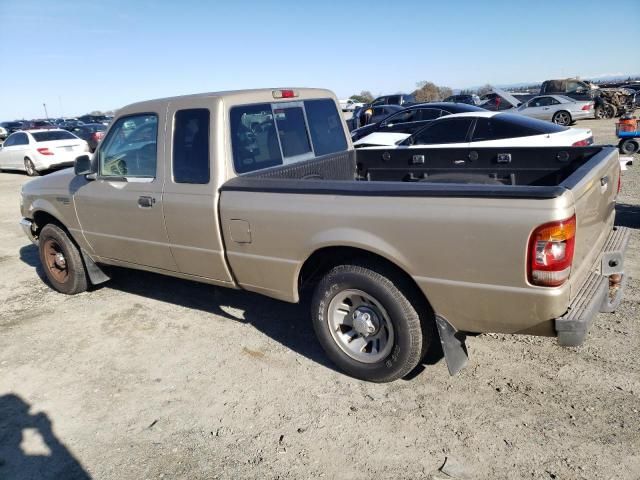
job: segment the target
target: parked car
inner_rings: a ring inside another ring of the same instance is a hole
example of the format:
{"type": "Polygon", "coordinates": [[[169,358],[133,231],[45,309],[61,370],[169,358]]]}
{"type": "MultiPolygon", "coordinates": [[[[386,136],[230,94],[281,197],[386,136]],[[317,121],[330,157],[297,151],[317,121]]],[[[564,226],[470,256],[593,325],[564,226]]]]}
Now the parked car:
{"type": "Polygon", "coordinates": [[[500,88],[494,87],[492,91],[486,93],[480,97],[481,102],[479,106],[490,111],[507,111],[518,107],[523,104],[524,100],[515,96],[515,95],[500,88]]]}
{"type": "Polygon", "coordinates": [[[422,128],[428,123],[437,118],[451,114],[477,111],[481,112],[487,110],[471,105],[460,103],[434,102],[414,105],[401,110],[389,116],[378,122],[361,127],[352,131],[351,134],[352,141],[356,141],[374,132],[383,132],[406,133],[411,134],[422,128]]]}
{"type": "Polygon", "coordinates": [[[560,95],[544,95],[535,97],[517,108],[517,113],[542,120],[550,121],[559,125],[567,126],[572,124],[576,120],[582,119],[595,118],[594,102],[590,100],[574,100],[568,97],[560,95]]]}
{"type": "Polygon", "coordinates": [[[81,121],[76,119],[66,119],[60,126],[60,128],[67,130],[71,130],[76,127],[84,125],[84,122],[81,121]]]}
{"type": "Polygon", "coordinates": [[[79,117],[78,116],[78,120],[83,122],[84,124],[101,123],[107,125],[109,125],[110,121],[110,117],[103,115],[84,115],[79,117]]]}
{"type": "Polygon", "coordinates": [[[89,151],[88,143],[65,130],[57,129],[46,129],[15,132],[8,137],[0,148],[0,170],[17,170],[24,171],[30,176],[37,176],[41,171],[59,167],[71,166],[78,155],[89,151]]]}
{"type": "Polygon", "coordinates": [[[365,106],[354,110],[352,117],[348,122],[349,130],[354,130],[363,126],[378,122],[390,115],[405,109],[406,108],[399,105],[378,105],[376,106],[365,106]]]}
{"type": "Polygon", "coordinates": [[[596,118],[612,118],[627,113],[631,113],[636,107],[636,99],[635,90],[623,88],[600,88],[593,83],[573,78],[568,79],[548,80],[543,82],[540,89],[540,95],[558,94],[570,97],[575,100],[590,101],[594,101],[596,118]]]}
{"type": "MultiPolygon", "coordinates": [[[[403,377],[416,367],[431,344],[441,343],[451,374],[466,364],[465,332],[519,333],[556,336],[561,345],[581,345],[598,311],[613,311],[622,298],[625,283],[623,261],[630,230],[613,226],[620,171],[617,149],[611,146],[579,148],[448,148],[436,151],[426,148],[353,151],[335,95],[319,89],[274,90],[265,89],[168,98],[123,107],[92,159],[85,155],[76,160],[75,168],[23,184],[21,195],[22,226],[27,236],[38,244],[43,270],[51,287],[72,295],[109,279],[102,265],[130,267],[221,286],[252,291],[292,303],[310,297],[312,323],[322,347],[337,366],[354,377],[382,383],[403,377]],[[156,126],[150,142],[124,152],[116,144],[129,120],[156,126]],[[260,128],[248,135],[256,117],[263,117],[260,128]]],[[[518,115],[520,121],[540,122],[518,115]]]]}
{"type": "Polygon", "coordinates": [[[461,94],[457,95],[452,95],[444,99],[443,102],[463,103],[476,106],[480,105],[481,101],[478,95],[474,94],[461,94]]]}
{"type": "Polygon", "coordinates": [[[14,121],[10,122],[4,122],[0,125],[6,129],[9,135],[17,131],[22,130],[25,125],[28,122],[20,121],[14,121]]]}
{"type": "Polygon", "coordinates": [[[593,143],[592,131],[588,129],[566,127],[516,114],[485,111],[455,114],[438,118],[414,134],[375,132],[353,143],[357,147],[388,146],[442,148],[476,147],[557,146],[586,146],[593,143]]]}
{"type": "Polygon", "coordinates": [[[343,112],[353,111],[357,108],[361,108],[365,104],[360,102],[356,102],[352,99],[348,99],[344,100],[339,101],[341,108],[343,112]]]}
{"type": "Polygon", "coordinates": [[[52,129],[57,128],[51,121],[47,120],[33,120],[28,128],[31,129],[52,129]]]}
{"type": "Polygon", "coordinates": [[[378,97],[372,101],[370,105],[374,106],[381,105],[394,105],[407,106],[415,103],[415,97],[411,94],[395,94],[391,95],[387,95],[378,97]]]}
{"type": "Polygon", "coordinates": [[[69,131],[78,137],[86,141],[88,144],[91,152],[94,152],[98,144],[103,137],[107,127],[102,124],[83,124],[71,128],[67,131],[69,131]]]}

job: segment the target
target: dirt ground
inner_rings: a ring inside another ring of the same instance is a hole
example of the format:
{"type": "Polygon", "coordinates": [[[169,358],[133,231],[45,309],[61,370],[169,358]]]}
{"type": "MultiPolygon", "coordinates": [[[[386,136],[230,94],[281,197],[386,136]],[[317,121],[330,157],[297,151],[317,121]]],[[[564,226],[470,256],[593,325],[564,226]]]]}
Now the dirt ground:
{"type": "MultiPolygon", "coordinates": [[[[226,290],[139,272],[119,270],[111,283],[72,298],[54,292],[43,281],[36,248],[27,241],[19,227],[18,190],[28,177],[11,172],[0,175],[0,479],[55,478],[136,479],[179,478],[312,478],[450,478],[437,470],[444,464],[454,478],[493,479],[639,479],[640,471],[640,164],[625,171],[617,223],[634,228],[628,259],[629,281],[626,300],[615,314],[599,316],[584,347],[569,349],[558,347],[554,339],[523,336],[483,335],[468,339],[471,363],[458,377],[449,377],[444,360],[426,366],[411,379],[380,385],[353,380],[331,367],[313,336],[306,306],[285,304],[248,293],[226,290]]],[[[577,126],[593,128],[597,143],[615,142],[613,121],[586,121],[577,126]]]]}

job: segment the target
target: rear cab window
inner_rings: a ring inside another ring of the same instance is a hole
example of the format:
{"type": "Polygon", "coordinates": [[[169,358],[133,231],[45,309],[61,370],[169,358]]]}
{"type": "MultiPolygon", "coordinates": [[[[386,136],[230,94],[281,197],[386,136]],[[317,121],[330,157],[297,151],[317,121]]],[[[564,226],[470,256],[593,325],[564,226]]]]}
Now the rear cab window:
{"type": "Polygon", "coordinates": [[[174,123],[172,163],[173,179],[175,183],[208,184],[210,180],[210,171],[209,150],[210,114],[208,109],[203,108],[178,110],[175,114],[174,123]]]}
{"type": "Polygon", "coordinates": [[[285,165],[345,150],[347,149],[347,142],[338,111],[332,99],[314,99],[297,101],[234,106],[230,111],[231,136],[235,172],[240,174],[280,165],[285,165]]]}

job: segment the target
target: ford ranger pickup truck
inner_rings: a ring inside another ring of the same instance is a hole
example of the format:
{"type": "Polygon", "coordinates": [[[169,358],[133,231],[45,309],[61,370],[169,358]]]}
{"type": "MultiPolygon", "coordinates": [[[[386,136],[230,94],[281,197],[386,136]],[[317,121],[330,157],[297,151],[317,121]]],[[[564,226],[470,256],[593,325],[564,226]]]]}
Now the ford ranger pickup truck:
{"type": "Polygon", "coordinates": [[[625,286],[624,255],[629,236],[626,229],[614,226],[615,202],[620,183],[619,157],[614,146],[551,147],[354,150],[336,97],[328,90],[299,88],[210,93],[140,102],[121,109],[92,157],[78,156],[74,167],[25,183],[21,194],[22,227],[38,247],[49,284],[60,293],[75,294],[109,279],[104,266],[128,267],[261,294],[288,302],[298,302],[309,294],[313,327],[328,356],[341,370],[359,379],[381,382],[402,378],[418,365],[432,343],[440,341],[451,374],[457,373],[468,361],[465,339],[468,333],[492,332],[555,336],[561,345],[581,345],[596,314],[615,310],[625,286]]]}

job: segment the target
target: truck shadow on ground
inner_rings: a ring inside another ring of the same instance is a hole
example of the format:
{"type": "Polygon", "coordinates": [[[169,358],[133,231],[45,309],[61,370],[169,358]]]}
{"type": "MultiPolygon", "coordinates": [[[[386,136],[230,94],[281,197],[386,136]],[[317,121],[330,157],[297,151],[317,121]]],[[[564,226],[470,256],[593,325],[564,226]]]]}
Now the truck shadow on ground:
{"type": "Polygon", "coordinates": [[[53,433],[52,422],[45,413],[29,414],[30,405],[17,395],[13,394],[0,395],[0,478],[21,480],[34,479],[52,479],[87,480],[91,478],[79,462],[53,433]]]}
{"type": "Polygon", "coordinates": [[[640,206],[636,205],[627,204],[621,203],[616,204],[616,217],[615,224],[621,226],[627,227],[629,228],[640,229],[640,206]]]}
{"type": "MultiPolygon", "coordinates": [[[[186,308],[198,310],[238,322],[250,324],[259,331],[288,348],[327,368],[338,371],[328,358],[317,340],[310,321],[310,303],[308,297],[297,304],[291,304],[246,291],[228,289],[138,270],[110,267],[109,272],[112,277],[110,281],[93,289],[114,289],[130,294],[152,299],[186,308]]],[[[20,248],[20,257],[23,262],[34,268],[43,282],[47,283],[36,245],[28,245],[20,248]]],[[[421,365],[408,375],[406,379],[414,378],[424,369],[424,365],[431,365],[439,362],[443,357],[439,339],[435,338],[421,365]]]]}

